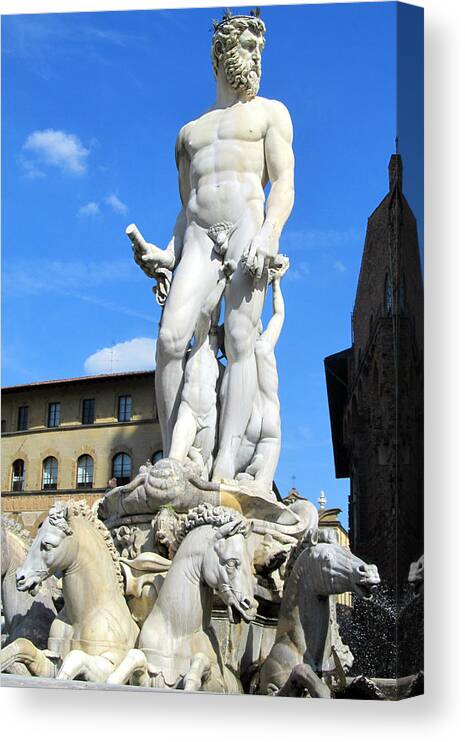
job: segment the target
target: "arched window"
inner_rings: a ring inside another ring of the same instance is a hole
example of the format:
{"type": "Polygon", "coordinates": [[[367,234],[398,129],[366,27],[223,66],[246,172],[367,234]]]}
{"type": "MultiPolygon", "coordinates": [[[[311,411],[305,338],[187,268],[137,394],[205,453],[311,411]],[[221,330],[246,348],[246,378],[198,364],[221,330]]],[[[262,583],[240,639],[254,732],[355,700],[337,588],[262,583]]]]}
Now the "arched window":
{"type": "Polygon", "coordinates": [[[393,293],[392,284],[389,275],[387,274],[385,279],[384,298],[384,308],[387,315],[391,315],[393,310],[393,293]]]}
{"type": "Polygon", "coordinates": [[[42,488],[44,490],[57,490],[58,467],[58,463],[55,457],[50,456],[45,459],[43,463],[42,488]]]}
{"type": "Polygon", "coordinates": [[[130,481],[132,465],[131,457],[125,453],[119,453],[114,456],[112,464],[112,477],[116,479],[117,487],[126,484],[130,481]]]}
{"type": "Polygon", "coordinates": [[[18,459],[13,462],[12,469],[12,491],[23,491],[24,487],[25,468],[24,461],[20,459],[18,459]]]}
{"type": "Polygon", "coordinates": [[[163,452],[162,450],[158,450],[152,455],[151,459],[151,463],[154,464],[158,461],[163,458],[163,452]]]}
{"type": "Polygon", "coordinates": [[[94,463],[92,458],[90,455],[84,454],[79,457],[77,463],[77,472],[76,487],[79,489],[90,489],[93,485],[93,473],[94,463]]]}

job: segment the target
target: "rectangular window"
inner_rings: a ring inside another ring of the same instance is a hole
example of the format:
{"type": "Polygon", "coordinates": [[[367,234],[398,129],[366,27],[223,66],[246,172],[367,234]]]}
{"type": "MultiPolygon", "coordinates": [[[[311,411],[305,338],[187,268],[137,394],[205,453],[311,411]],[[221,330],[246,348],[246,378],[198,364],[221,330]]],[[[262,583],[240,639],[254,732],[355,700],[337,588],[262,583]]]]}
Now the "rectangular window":
{"type": "Polygon", "coordinates": [[[95,399],[84,399],[82,409],[82,424],[88,425],[89,424],[93,424],[95,420],[95,399]]]}
{"type": "Polygon", "coordinates": [[[60,402],[50,403],[48,409],[48,428],[58,427],[60,424],[60,402]]]}
{"type": "Polygon", "coordinates": [[[19,431],[28,429],[28,406],[20,406],[18,410],[18,419],[17,430],[19,431]]]}
{"type": "Polygon", "coordinates": [[[131,420],[132,410],[132,398],[129,394],[125,396],[120,396],[118,406],[118,421],[122,422],[131,420]]]}

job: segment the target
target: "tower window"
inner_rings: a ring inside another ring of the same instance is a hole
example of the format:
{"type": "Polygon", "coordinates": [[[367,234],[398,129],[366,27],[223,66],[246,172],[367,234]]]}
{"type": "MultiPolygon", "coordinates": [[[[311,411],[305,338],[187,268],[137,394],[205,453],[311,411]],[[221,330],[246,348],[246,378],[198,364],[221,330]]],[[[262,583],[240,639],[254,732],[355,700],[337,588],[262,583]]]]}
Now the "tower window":
{"type": "Polygon", "coordinates": [[[403,273],[402,278],[400,285],[399,297],[399,301],[400,309],[401,314],[405,314],[406,310],[406,289],[405,276],[403,273]]]}
{"type": "Polygon", "coordinates": [[[391,315],[393,310],[393,293],[392,284],[389,275],[386,275],[385,281],[384,298],[384,308],[387,315],[391,315]]]}

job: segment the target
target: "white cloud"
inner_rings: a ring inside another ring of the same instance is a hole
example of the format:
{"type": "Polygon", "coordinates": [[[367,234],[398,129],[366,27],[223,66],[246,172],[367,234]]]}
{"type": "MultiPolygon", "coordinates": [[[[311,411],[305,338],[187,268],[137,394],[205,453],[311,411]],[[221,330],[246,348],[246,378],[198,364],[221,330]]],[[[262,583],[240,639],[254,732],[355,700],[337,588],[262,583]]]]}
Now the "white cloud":
{"type": "Polygon", "coordinates": [[[22,152],[19,157],[19,161],[24,169],[26,178],[31,180],[39,178],[45,177],[45,173],[32,161],[24,157],[22,152]]]}
{"type": "Polygon", "coordinates": [[[105,198],[105,203],[111,207],[115,213],[123,214],[127,213],[128,209],[127,205],[119,199],[116,194],[112,193],[112,194],[108,195],[106,199],[105,198]]]}
{"type": "Polygon", "coordinates": [[[347,269],[345,265],[340,261],[335,261],[334,266],[333,266],[335,270],[341,273],[343,273],[347,271],[347,269]]]}
{"type": "Polygon", "coordinates": [[[22,158],[23,165],[28,173],[35,169],[41,172],[37,165],[45,165],[60,168],[63,172],[78,175],[83,174],[86,170],[86,161],[90,151],[84,147],[79,138],[74,134],[68,134],[62,130],[47,129],[32,132],[27,138],[23,145],[23,150],[35,158],[33,161],[22,158]]]}
{"type": "Polygon", "coordinates": [[[288,280],[293,281],[297,281],[302,280],[310,274],[311,270],[309,265],[305,262],[298,262],[295,267],[291,267],[288,272],[287,275],[288,280]]]}
{"type": "Polygon", "coordinates": [[[84,216],[92,216],[96,215],[100,211],[98,203],[93,201],[84,205],[78,210],[78,214],[84,216]]]}
{"type": "Polygon", "coordinates": [[[92,375],[102,373],[149,370],[155,368],[155,355],[156,343],[153,338],[139,337],[101,349],[89,356],[84,363],[84,370],[87,375],[92,375]]]}

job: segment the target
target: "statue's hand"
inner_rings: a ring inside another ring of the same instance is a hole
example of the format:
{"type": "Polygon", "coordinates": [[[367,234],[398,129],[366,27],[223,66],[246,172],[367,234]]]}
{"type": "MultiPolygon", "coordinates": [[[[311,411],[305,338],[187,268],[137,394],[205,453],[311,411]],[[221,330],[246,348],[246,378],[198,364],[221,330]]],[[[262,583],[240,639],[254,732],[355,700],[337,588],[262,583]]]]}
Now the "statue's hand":
{"type": "Polygon", "coordinates": [[[135,261],[149,277],[156,278],[157,271],[161,268],[172,270],[174,263],[174,255],[171,251],[163,250],[151,243],[146,242],[134,223],[126,228],[126,233],[131,241],[133,249],[135,261]]]}
{"type": "Polygon", "coordinates": [[[242,257],[242,263],[243,269],[253,277],[255,283],[259,282],[262,277],[264,270],[266,270],[277,252],[278,247],[274,239],[262,229],[252,241],[248,249],[242,257]]]}

